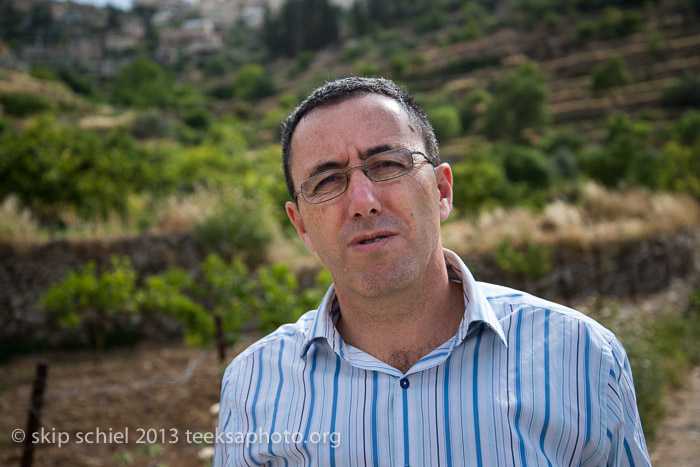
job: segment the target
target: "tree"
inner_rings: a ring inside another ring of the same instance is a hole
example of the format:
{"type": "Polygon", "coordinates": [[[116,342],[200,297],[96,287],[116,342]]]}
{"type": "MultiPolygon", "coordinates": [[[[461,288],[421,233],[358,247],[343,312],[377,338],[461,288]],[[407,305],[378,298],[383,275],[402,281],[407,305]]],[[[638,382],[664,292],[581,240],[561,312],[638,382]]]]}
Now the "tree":
{"type": "Polygon", "coordinates": [[[432,109],[428,112],[428,116],[433,126],[438,141],[442,142],[460,135],[462,131],[460,116],[458,111],[454,106],[444,105],[432,109]]]}
{"type": "Polygon", "coordinates": [[[624,114],[615,114],[609,118],[606,124],[608,133],[602,147],[596,150],[581,152],[579,159],[579,165],[584,172],[594,179],[608,186],[614,187],[621,182],[637,185],[643,185],[654,187],[658,185],[660,173],[659,160],[656,154],[649,149],[647,144],[651,131],[648,123],[640,121],[632,121],[624,114]]]}
{"type": "Polygon", "coordinates": [[[234,93],[237,98],[253,100],[269,96],[276,92],[275,85],[271,75],[261,64],[249,64],[241,68],[235,77],[233,85],[234,93]]]}
{"type": "Polygon", "coordinates": [[[44,307],[56,316],[60,325],[65,328],[79,328],[87,334],[88,342],[100,352],[104,349],[107,335],[118,327],[120,317],[125,313],[136,312],[136,306],[132,298],[135,287],[136,275],[128,257],[120,258],[112,256],[110,269],[98,273],[95,262],[90,262],[75,271],[70,272],[64,279],[51,287],[40,299],[44,307]]]}
{"type": "Polygon", "coordinates": [[[275,16],[268,8],[265,14],[262,33],[265,44],[272,55],[282,55],[293,56],[298,52],[304,50],[316,50],[331,44],[337,42],[339,31],[339,11],[327,0],[287,0],[275,16]]]}
{"type": "Polygon", "coordinates": [[[548,94],[545,77],[536,63],[529,62],[508,73],[498,85],[493,98],[484,115],[484,130],[490,138],[506,137],[512,140],[525,140],[525,130],[541,130],[550,122],[551,116],[548,106],[548,94]]]}
{"type": "Polygon", "coordinates": [[[157,63],[145,57],[141,56],[119,70],[113,84],[112,100],[115,104],[135,106],[140,108],[157,107],[166,107],[175,103],[174,76],[157,63]]]}
{"type": "Polygon", "coordinates": [[[616,90],[629,84],[631,80],[629,73],[627,71],[627,64],[623,58],[617,56],[606,61],[595,67],[591,75],[591,89],[595,94],[604,93],[610,94],[614,100],[616,90]]]}
{"type": "Polygon", "coordinates": [[[662,158],[662,176],[661,184],[664,188],[675,191],[686,192],[700,199],[700,138],[698,138],[692,146],[684,146],[672,141],[667,143],[663,149],[662,158]]]}
{"type": "Polygon", "coordinates": [[[153,153],[137,146],[125,130],[119,129],[105,135],[82,130],[73,126],[56,124],[52,116],[44,116],[28,123],[25,129],[17,133],[5,132],[0,138],[0,178],[3,182],[0,186],[0,200],[10,195],[15,195],[22,206],[31,210],[45,225],[58,226],[62,210],[73,210],[80,218],[91,218],[99,215],[105,216],[111,212],[127,213],[127,195],[150,189],[150,184],[155,178],[153,153]]]}

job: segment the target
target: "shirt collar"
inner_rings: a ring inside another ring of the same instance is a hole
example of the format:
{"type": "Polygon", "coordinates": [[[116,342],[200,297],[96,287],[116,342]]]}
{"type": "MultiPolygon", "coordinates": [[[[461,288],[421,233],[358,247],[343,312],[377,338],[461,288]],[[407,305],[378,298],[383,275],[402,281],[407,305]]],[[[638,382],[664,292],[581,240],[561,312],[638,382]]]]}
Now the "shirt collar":
{"type": "MultiPolygon", "coordinates": [[[[465,339],[473,328],[479,323],[483,323],[500,337],[501,341],[506,345],[505,335],[496,315],[488,301],[479,288],[472,274],[458,255],[447,249],[443,249],[449,276],[451,280],[462,284],[465,301],[465,313],[461,322],[450,350],[451,351],[465,339]]],[[[335,326],[340,310],[333,285],[331,285],[325,295],[312,322],[306,331],[306,337],[302,347],[300,356],[304,357],[311,343],[317,339],[325,339],[333,350],[343,358],[342,345],[342,339],[335,326]]]]}

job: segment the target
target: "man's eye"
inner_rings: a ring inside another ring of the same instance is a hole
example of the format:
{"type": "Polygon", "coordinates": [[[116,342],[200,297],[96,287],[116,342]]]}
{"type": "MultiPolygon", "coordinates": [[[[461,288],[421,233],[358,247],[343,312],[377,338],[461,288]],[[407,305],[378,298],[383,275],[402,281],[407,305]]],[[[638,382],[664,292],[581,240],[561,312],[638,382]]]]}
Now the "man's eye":
{"type": "Polygon", "coordinates": [[[316,194],[331,191],[344,183],[345,175],[340,173],[334,173],[325,176],[320,179],[314,186],[314,194],[316,194]]]}
{"type": "Polygon", "coordinates": [[[393,175],[395,173],[404,171],[408,168],[405,164],[400,161],[389,159],[377,161],[368,169],[374,175],[372,176],[380,177],[393,175]]]}

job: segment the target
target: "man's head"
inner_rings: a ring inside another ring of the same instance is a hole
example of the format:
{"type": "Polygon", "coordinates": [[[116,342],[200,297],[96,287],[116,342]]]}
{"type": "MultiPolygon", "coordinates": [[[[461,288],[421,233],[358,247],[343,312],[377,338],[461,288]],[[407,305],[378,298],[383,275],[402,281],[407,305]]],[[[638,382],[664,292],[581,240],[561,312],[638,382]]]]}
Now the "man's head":
{"type": "MultiPolygon", "coordinates": [[[[322,191],[340,180],[341,190],[319,203],[309,202],[306,195],[286,204],[286,210],[300,237],[330,270],[337,291],[370,297],[400,291],[407,287],[421,287],[421,278],[436,267],[436,258],[441,258],[440,223],[448,217],[452,207],[452,175],[449,165],[429,163],[429,152],[437,149],[434,140],[426,141],[417,116],[407,109],[405,102],[383,92],[358,91],[353,95],[315,106],[297,117],[286,133],[287,170],[292,193],[309,179],[321,181],[322,191]],[[407,170],[399,170],[400,176],[377,181],[372,177],[393,171],[402,162],[398,159],[385,159],[387,153],[403,153],[402,161],[408,160],[407,170]],[[383,160],[377,172],[368,168],[378,159],[383,160]]],[[[382,80],[382,89],[397,88],[382,80]]]]}
{"type": "Polygon", "coordinates": [[[412,96],[392,81],[382,78],[349,77],[332,81],[317,89],[306,99],[288,116],[283,125],[282,142],[283,166],[285,179],[290,195],[294,197],[295,186],[291,174],[290,167],[292,155],[291,143],[294,132],[299,122],[307,115],[317,108],[339,104],[344,101],[368,94],[376,94],[385,96],[399,103],[410,118],[412,122],[420,131],[425,147],[425,156],[436,166],[440,164],[438,146],[433,128],[425,113],[412,96]]]}

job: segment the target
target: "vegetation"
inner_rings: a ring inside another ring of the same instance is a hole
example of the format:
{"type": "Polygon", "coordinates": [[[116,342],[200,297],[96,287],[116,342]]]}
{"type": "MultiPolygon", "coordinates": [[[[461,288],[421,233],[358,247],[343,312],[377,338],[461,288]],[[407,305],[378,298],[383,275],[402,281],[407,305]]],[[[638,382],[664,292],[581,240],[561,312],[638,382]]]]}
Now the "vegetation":
{"type": "MultiPolygon", "coordinates": [[[[592,180],[613,188],[634,186],[685,193],[700,200],[700,78],[695,71],[680,69],[676,39],[697,22],[697,0],[676,5],[687,24],[666,28],[661,21],[642,25],[649,13],[639,8],[642,2],[554,2],[550,0],[516,0],[512,12],[493,1],[359,0],[344,12],[325,0],[288,0],[277,13],[267,12],[260,32],[241,24],[224,34],[225,52],[194,58],[184,54],[168,64],[155,59],[159,32],[147,8],[138,11],[147,33],[137,50],[119,55],[114,76],[97,74],[84,64],[31,61],[32,71],[21,87],[0,69],[0,200],[17,206],[18,217],[1,219],[4,224],[31,217],[55,237],[84,222],[100,224],[117,217],[129,235],[155,230],[166,204],[197,199],[187,226],[207,258],[193,270],[170,268],[156,275],[136,271],[128,258],[112,258],[110,265],[86,264],[70,272],[44,294],[41,303],[59,325],[67,329],[79,345],[101,349],[139,334],[138,319],[176,320],[188,345],[209,345],[215,334],[216,318],[221,318],[227,343],[232,345],[244,329],[272,330],[317,306],[331,279],[324,270],[313,287],[304,289],[288,263],[271,263],[273,240],[290,245],[292,235],[282,204],[288,199],[279,161],[279,122],[312,88],[339,75],[390,76],[406,85],[426,108],[446,157],[453,166],[455,217],[475,217],[496,206],[538,209],[552,200],[580,201],[582,188],[592,180]],[[536,37],[546,30],[548,53],[566,59],[568,54],[596,52],[597,67],[523,63],[521,51],[491,46],[526,28],[536,37]],[[650,83],[671,81],[645,109],[617,104],[615,96],[623,87],[631,94],[645,72],[650,83]],[[613,107],[566,111],[549,104],[559,92],[590,97],[591,93],[612,95],[613,107]],[[674,62],[657,75],[635,55],[651,55],[660,70],[670,56],[674,62]],[[561,87],[572,73],[577,89],[561,87]],[[496,42],[488,34],[504,34],[496,42]]],[[[697,345],[700,334],[700,291],[686,313],[617,321],[615,302],[605,302],[598,317],[618,334],[630,355],[644,427],[652,436],[666,391],[682,386],[685,372],[700,361],[697,345]]],[[[40,35],[45,43],[68,44],[70,30],[53,19],[45,3],[20,12],[13,2],[0,2],[0,51],[29,52],[40,35]]],[[[493,248],[494,261],[506,273],[534,282],[547,274],[552,266],[552,250],[541,245],[508,238],[493,248]]],[[[122,13],[111,9],[104,29],[119,23],[122,13]]]]}
{"type": "Polygon", "coordinates": [[[41,303],[54,314],[62,327],[79,329],[77,335],[91,346],[101,352],[105,347],[105,341],[108,333],[114,331],[120,324],[119,317],[125,313],[130,313],[136,311],[136,304],[132,298],[135,287],[136,274],[128,258],[113,257],[111,261],[111,269],[103,272],[98,272],[95,262],[89,262],[77,270],[70,273],[61,281],[51,287],[41,299],[41,303]]]}
{"type": "Polygon", "coordinates": [[[541,131],[551,121],[551,115],[547,104],[548,96],[545,78],[537,64],[530,62],[507,74],[499,84],[494,93],[493,100],[489,105],[484,116],[484,128],[486,135],[492,138],[504,137],[514,141],[526,139],[525,130],[541,131]]]}
{"type": "Polygon", "coordinates": [[[505,272],[520,277],[531,280],[541,279],[551,271],[552,265],[552,252],[546,247],[528,241],[523,247],[518,248],[512,245],[511,239],[505,239],[494,249],[494,259],[499,268],[505,272]]]}
{"type": "Polygon", "coordinates": [[[304,290],[299,289],[296,277],[287,265],[279,263],[259,268],[253,276],[240,259],[234,258],[228,262],[211,253],[201,263],[197,274],[191,275],[182,269],[170,268],[160,274],[145,277],[141,286],[137,286],[137,275],[128,257],[112,257],[111,266],[100,271],[92,261],[70,273],[62,280],[53,285],[41,298],[42,305],[55,316],[61,327],[74,330],[82,344],[104,350],[107,335],[115,330],[128,325],[128,321],[123,318],[125,314],[142,315],[144,319],[158,320],[161,315],[173,317],[181,324],[187,345],[200,346],[209,343],[215,334],[215,316],[220,316],[227,345],[235,343],[243,325],[252,319],[263,333],[270,332],[282,324],[295,321],[302,313],[317,307],[330,283],[330,275],[324,270],[318,273],[315,286],[304,290]]]}
{"type": "Polygon", "coordinates": [[[143,192],[149,184],[157,184],[154,162],[157,156],[155,152],[139,147],[124,129],[116,129],[105,135],[82,131],[75,127],[58,123],[50,116],[45,116],[29,122],[24,130],[17,132],[4,132],[0,137],[0,178],[3,182],[0,192],[0,200],[10,195],[16,196],[22,206],[30,210],[35,216],[49,225],[59,226],[62,211],[70,210],[82,218],[100,216],[104,217],[113,211],[125,216],[128,210],[126,194],[143,192]]]}
{"type": "Polygon", "coordinates": [[[46,112],[54,109],[53,103],[49,100],[39,95],[26,93],[16,93],[8,94],[0,93],[0,104],[6,114],[17,117],[25,117],[40,113],[46,112]]]}
{"type": "Polygon", "coordinates": [[[613,90],[617,88],[622,87],[630,83],[631,80],[624,59],[618,56],[608,60],[597,66],[593,71],[591,77],[591,88],[594,93],[600,93],[613,90]]]}
{"type": "Polygon", "coordinates": [[[614,300],[597,300],[592,316],[602,323],[616,334],[626,349],[633,374],[638,406],[645,434],[648,440],[652,440],[658,429],[658,423],[666,412],[665,399],[669,392],[683,388],[686,382],[690,369],[700,364],[700,349],[697,345],[700,334],[700,288],[695,288],[690,295],[690,304],[687,310],[675,310],[663,312],[655,316],[635,316],[635,319],[620,319],[619,303],[614,300]]]}

